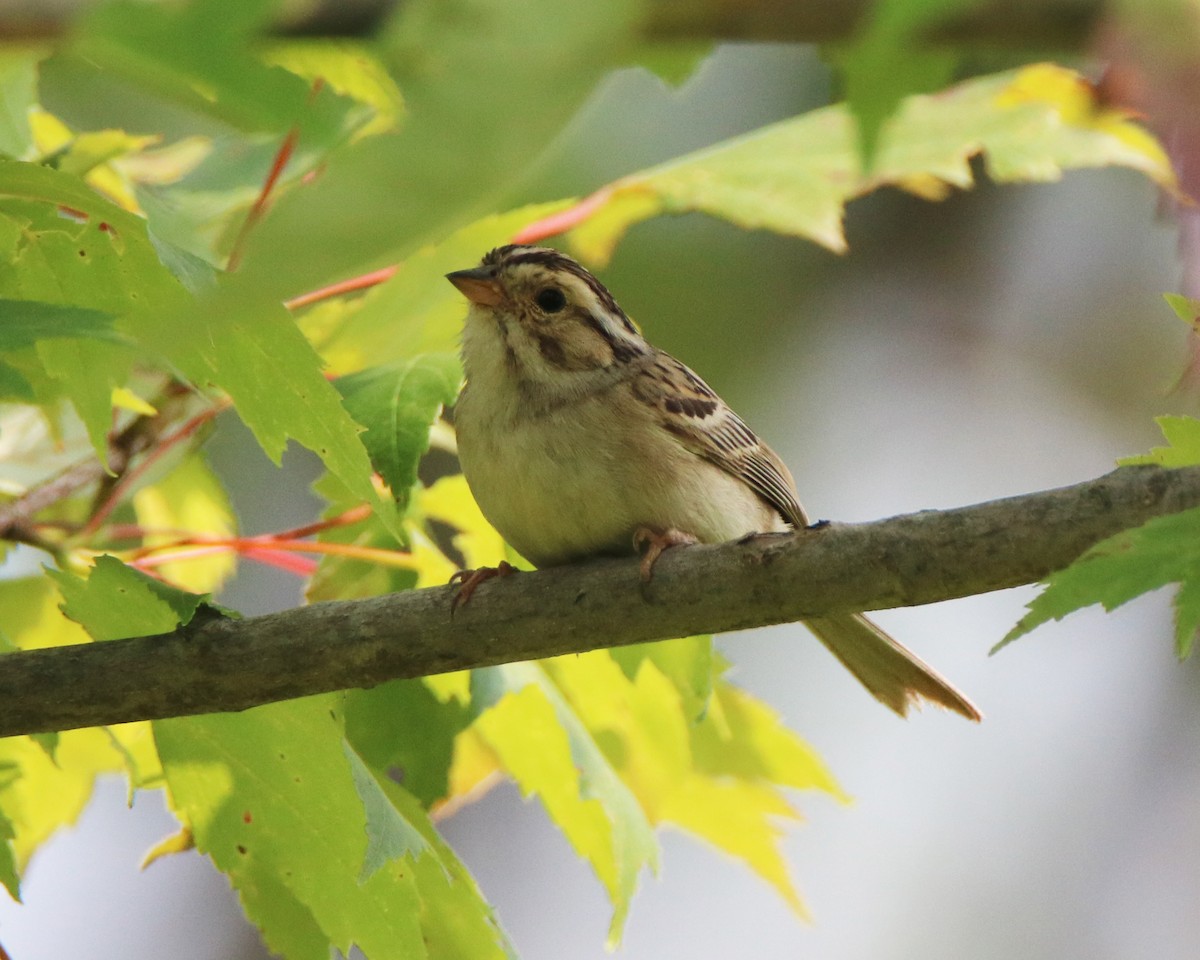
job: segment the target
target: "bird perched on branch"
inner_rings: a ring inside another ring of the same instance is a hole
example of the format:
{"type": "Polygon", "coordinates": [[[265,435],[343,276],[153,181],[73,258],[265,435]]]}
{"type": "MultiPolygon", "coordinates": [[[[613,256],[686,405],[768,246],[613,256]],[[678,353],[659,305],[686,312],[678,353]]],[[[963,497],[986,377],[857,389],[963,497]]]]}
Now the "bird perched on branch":
{"type": "MultiPolygon", "coordinates": [[[[602,283],[572,258],[550,248],[509,244],[489,252],[478,266],[446,275],[471,303],[461,342],[466,381],[455,411],[461,467],[481,511],[512,547],[540,569],[593,556],[643,553],[642,576],[647,580],[661,551],[680,544],[724,542],[753,534],[803,529],[809,524],[787,467],[701,378],[679,361],[648,343],[602,283]]],[[[915,698],[924,698],[978,721],[977,708],[935,671],[861,614],[807,619],[806,625],[876,698],[903,716],[915,698]]],[[[465,574],[459,601],[464,603],[481,580],[512,569],[486,569],[465,574]]]]}

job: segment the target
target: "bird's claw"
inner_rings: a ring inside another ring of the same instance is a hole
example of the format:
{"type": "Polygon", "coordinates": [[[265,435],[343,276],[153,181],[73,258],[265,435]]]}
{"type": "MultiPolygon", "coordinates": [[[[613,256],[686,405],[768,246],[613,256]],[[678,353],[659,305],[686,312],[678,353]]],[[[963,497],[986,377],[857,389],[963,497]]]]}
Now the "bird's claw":
{"type": "Polygon", "coordinates": [[[652,579],[654,566],[664,550],[675,546],[690,545],[700,542],[694,535],[672,528],[662,532],[646,527],[640,527],[635,532],[633,538],[634,547],[638,552],[644,551],[640,567],[641,581],[648,584],[652,579]]]}
{"type": "Polygon", "coordinates": [[[461,584],[460,588],[453,598],[451,605],[451,615],[458,608],[467,604],[478,587],[488,580],[500,577],[507,577],[518,570],[506,561],[502,561],[495,567],[482,567],[474,569],[459,570],[452,575],[448,582],[449,585],[461,584]]]}

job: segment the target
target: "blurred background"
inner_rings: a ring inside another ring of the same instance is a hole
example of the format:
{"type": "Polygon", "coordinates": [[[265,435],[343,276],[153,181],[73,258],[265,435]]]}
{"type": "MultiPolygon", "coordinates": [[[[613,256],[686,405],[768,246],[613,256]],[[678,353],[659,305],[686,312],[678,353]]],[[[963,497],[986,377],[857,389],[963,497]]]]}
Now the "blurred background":
{"type": "MultiPolygon", "coordinates": [[[[1032,588],[880,614],[878,620],[967,691],[988,716],[980,727],[931,711],[904,722],[871,700],[801,627],[785,626],[721,638],[736,681],[769,702],[818,750],[855,802],[796,795],[807,822],[787,825],[786,853],[812,916],[802,921],[757,877],[693,840],[667,834],[661,876],[643,880],[619,955],[626,958],[962,958],[1191,959],[1200,947],[1200,823],[1193,811],[1200,784],[1200,668],[1173,660],[1168,595],[1157,595],[1106,616],[1089,610],[1037,631],[992,659],[987,652],[1019,618],[1032,588]]],[[[652,340],[696,368],[790,464],[810,514],[849,522],[958,505],[1090,479],[1159,441],[1152,415],[1195,407],[1171,389],[1187,361],[1186,332],[1159,297],[1178,286],[1175,225],[1158,217],[1156,190],[1133,172],[1070,173],[1061,184],[980,188],[932,205],[889,191],[851,204],[847,226],[850,253],[840,258],[799,240],[743,231],[697,216],[651,222],[633,230],[602,277],[652,340]]],[[[177,828],[154,793],[126,809],[124,783],[105,781],[76,829],[59,834],[35,859],[24,881],[25,905],[0,898],[0,939],[13,959],[244,960],[265,955],[222,876],[196,853],[169,857],[138,873],[145,849],[177,828]]],[[[829,74],[811,48],[727,44],[677,90],[638,68],[611,76],[531,173],[514,202],[582,194],[623,173],[830,101],[829,74]]],[[[601,958],[610,910],[600,885],[534,803],[503,785],[441,826],[489,896],[524,960],[601,958]]],[[[306,488],[318,469],[302,451],[291,451],[277,471],[231,417],[210,443],[212,460],[231,485],[246,533],[278,529],[309,520],[318,505],[306,488]]],[[[282,574],[246,564],[221,601],[250,614],[294,606],[300,585],[282,574]]]]}

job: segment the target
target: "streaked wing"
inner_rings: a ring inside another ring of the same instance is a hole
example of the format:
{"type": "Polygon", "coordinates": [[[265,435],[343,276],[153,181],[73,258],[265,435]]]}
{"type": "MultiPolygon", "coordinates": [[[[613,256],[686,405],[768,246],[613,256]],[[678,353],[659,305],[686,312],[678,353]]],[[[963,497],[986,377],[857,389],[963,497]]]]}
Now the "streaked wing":
{"type": "Polygon", "coordinates": [[[635,396],[659,412],[662,427],[677,438],[686,448],[743,481],[795,528],[805,527],[808,522],[797,496],[791,474],[783,463],[699,376],[669,355],[658,351],[633,382],[635,396]]]}

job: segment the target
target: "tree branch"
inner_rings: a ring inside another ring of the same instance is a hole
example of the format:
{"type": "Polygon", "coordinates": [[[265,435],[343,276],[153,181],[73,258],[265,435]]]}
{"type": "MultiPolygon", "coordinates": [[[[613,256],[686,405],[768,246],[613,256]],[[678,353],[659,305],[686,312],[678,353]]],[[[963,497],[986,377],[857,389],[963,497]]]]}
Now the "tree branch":
{"type": "MultiPolygon", "coordinates": [[[[785,0],[654,0],[647,7],[645,33],[651,39],[699,39],[821,43],[848,39],[870,15],[872,0],[785,0]]],[[[1024,46],[1042,49],[1079,50],[1089,41],[1098,22],[1113,5],[1102,0],[983,0],[960,11],[933,19],[925,33],[930,44],[971,44],[994,47],[1024,46]]],[[[368,36],[376,34],[401,5],[393,0],[320,0],[286,8],[268,31],[281,36],[368,36]]],[[[25,41],[57,38],[63,35],[71,18],[89,4],[80,0],[48,4],[43,0],[9,0],[2,18],[6,38],[25,41]]]]}
{"type": "MultiPolygon", "coordinates": [[[[849,39],[867,20],[876,4],[868,0],[840,0],[836,2],[802,2],[771,0],[655,0],[649,5],[647,31],[651,37],[663,39],[722,39],[726,40],[823,43],[849,39]]],[[[923,35],[931,45],[958,44],[1076,50],[1085,46],[1110,4],[1100,0],[984,0],[959,11],[933,18],[923,35]]]]}
{"type": "Polygon", "coordinates": [[[1200,506],[1200,467],[1175,470],[1136,466],[1082,484],[946,511],[926,511],[862,525],[835,524],[795,535],[758,537],[749,542],[668,550],[656,568],[653,584],[641,586],[635,560],[602,560],[489,582],[452,617],[449,610],[453,587],[432,588],[355,601],[328,602],[243,620],[209,617],[166,635],[11,653],[0,657],[0,736],[246,708],[288,698],[462,669],[701,633],[731,631],[840,612],[918,605],[1030,583],[1069,563],[1097,541],[1156,516],[1200,506]]]}

